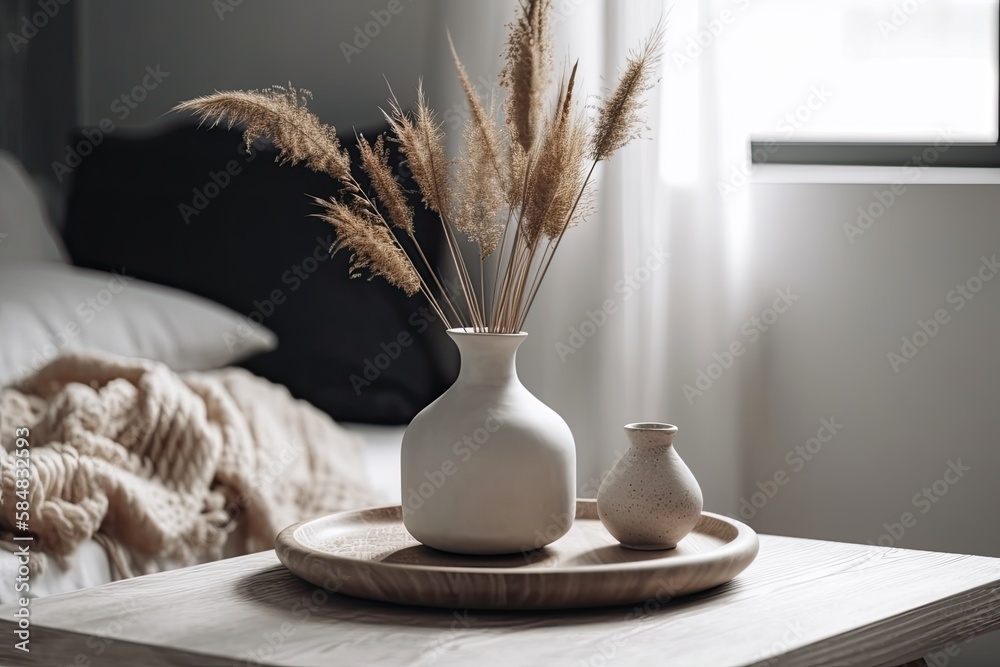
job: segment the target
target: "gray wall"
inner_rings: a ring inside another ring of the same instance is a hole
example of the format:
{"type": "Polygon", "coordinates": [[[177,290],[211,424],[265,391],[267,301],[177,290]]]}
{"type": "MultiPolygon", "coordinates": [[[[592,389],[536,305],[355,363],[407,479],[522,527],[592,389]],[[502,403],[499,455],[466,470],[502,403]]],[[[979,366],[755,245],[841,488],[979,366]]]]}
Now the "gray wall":
{"type": "MultiPolygon", "coordinates": [[[[50,164],[64,155],[70,134],[77,120],[75,68],[76,3],[48,5],[49,12],[41,12],[37,3],[26,0],[7,0],[0,5],[0,147],[18,156],[30,172],[37,177],[43,188],[54,188],[56,183],[50,164]]],[[[54,205],[58,198],[54,195],[49,198],[54,205]]]]}
{"type": "MultiPolygon", "coordinates": [[[[80,122],[93,125],[110,116],[118,127],[136,128],[173,122],[173,116],[163,117],[177,102],[220,89],[249,89],[288,83],[311,90],[315,97],[312,107],[326,122],[345,127],[381,118],[377,107],[386,105],[387,87],[384,74],[403,103],[412,100],[418,77],[427,71],[433,19],[438,6],[435,0],[282,0],[221,0],[215,3],[198,0],[79,0],[81,52],[79,62],[80,122]],[[147,65],[169,73],[124,120],[112,106],[117,98],[143,82],[147,65]],[[386,9],[391,5],[400,11],[394,15],[386,9]],[[219,6],[231,6],[231,11],[219,11],[219,6]],[[366,29],[375,36],[364,35],[366,29]]],[[[443,38],[443,30],[434,29],[434,41],[443,38]]]]}
{"type": "MultiPolygon", "coordinates": [[[[857,225],[858,206],[878,212],[876,194],[889,186],[876,184],[753,184],[755,282],[763,295],[788,285],[801,299],[768,332],[754,364],[753,385],[745,387],[748,465],[743,497],[762,503],[760,483],[776,493],[762,507],[742,510],[757,530],[815,538],[1000,557],[1000,488],[995,477],[1000,464],[1000,274],[962,305],[956,286],[975,277],[984,257],[1000,259],[1000,185],[933,185],[925,174],[917,185],[901,175],[907,188],[851,243],[844,225],[857,225]],[[911,337],[942,308],[949,319],[909,361],[894,371],[887,353],[901,353],[903,336],[911,337]],[[820,419],[832,417],[843,426],[828,443],[808,442],[820,428],[820,419]],[[946,472],[952,462],[969,468],[961,478],[946,472]],[[776,488],[771,484],[777,471],[785,471],[789,481],[776,488]]],[[[1000,652],[1000,635],[966,646],[953,665],[994,665],[1000,652]]]]}

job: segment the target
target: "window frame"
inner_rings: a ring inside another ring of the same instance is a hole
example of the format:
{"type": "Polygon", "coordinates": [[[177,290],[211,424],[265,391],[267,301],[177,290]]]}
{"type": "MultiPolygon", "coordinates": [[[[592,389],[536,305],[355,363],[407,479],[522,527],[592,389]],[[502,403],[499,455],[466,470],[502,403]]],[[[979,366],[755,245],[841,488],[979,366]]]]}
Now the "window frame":
{"type": "MultiPolygon", "coordinates": [[[[997,141],[984,143],[959,143],[949,144],[947,150],[942,150],[941,143],[893,142],[812,142],[802,141],[750,140],[751,164],[820,165],[851,166],[903,166],[922,163],[929,166],[961,168],[1000,168],[1000,100],[998,98],[997,141]]],[[[998,8],[997,41],[998,79],[1000,79],[1000,8],[998,8]]],[[[998,81],[998,97],[1000,97],[1000,81],[998,81]]]]}

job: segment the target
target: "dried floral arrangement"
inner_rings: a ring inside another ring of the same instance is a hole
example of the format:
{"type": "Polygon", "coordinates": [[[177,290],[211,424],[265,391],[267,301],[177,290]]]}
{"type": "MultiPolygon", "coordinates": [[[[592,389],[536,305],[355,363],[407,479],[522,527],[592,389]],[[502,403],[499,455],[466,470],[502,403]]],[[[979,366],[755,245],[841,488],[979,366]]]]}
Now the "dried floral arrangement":
{"type": "Polygon", "coordinates": [[[652,88],[664,31],[662,20],[629,59],[615,87],[589,114],[576,89],[577,64],[554,87],[550,0],[522,0],[516,19],[511,23],[499,83],[505,92],[503,124],[497,123],[492,102],[484,106],[452,44],[452,53],[470,111],[463,133],[464,149],[454,162],[447,159],[443,132],[419,85],[415,111],[407,114],[393,96],[385,115],[392,134],[371,141],[357,135],[361,169],[369,178],[373,192],[364,191],[352,173],[350,158],[338,140],[335,128],[323,123],[306,108],[310,93],[288,86],[255,91],[218,92],[182,103],[174,111],[192,111],[211,124],[243,125],[247,145],[261,137],[271,138],[283,162],[301,163],[338,181],[343,187],[340,198],[316,199],[322,217],[335,228],[336,239],[331,251],[349,250],[351,276],[380,276],[409,295],[421,292],[447,327],[468,327],[478,332],[511,333],[519,332],[565,232],[588,214],[595,167],[640,134],[645,93],[652,88]],[[427,207],[439,216],[461,290],[444,289],[440,267],[431,266],[415,237],[414,213],[389,162],[389,141],[397,142],[427,207]],[[480,270],[477,290],[457,241],[460,232],[478,247],[480,270]],[[496,253],[493,281],[487,295],[485,261],[496,253]],[[417,255],[407,255],[396,235],[410,237],[417,255]]]}

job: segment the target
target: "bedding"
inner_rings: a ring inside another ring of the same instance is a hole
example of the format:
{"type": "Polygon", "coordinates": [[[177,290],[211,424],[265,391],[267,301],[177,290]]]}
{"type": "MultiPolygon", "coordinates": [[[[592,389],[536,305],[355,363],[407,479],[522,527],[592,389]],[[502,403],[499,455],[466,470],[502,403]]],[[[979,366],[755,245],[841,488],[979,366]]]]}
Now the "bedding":
{"type": "MultiPolygon", "coordinates": [[[[124,264],[137,278],[172,287],[215,301],[275,332],[281,344],[274,350],[239,362],[252,373],[288,387],[294,396],[308,400],[337,420],[384,424],[404,424],[452,384],[458,369],[458,353],[422,297],[409,297],[383,280],[350,280],[347,252],[331,256],[332,228],[314,215],[318,210],[311,197],[333,197],[341,187],[326,175],[312,172],[304,165],[278,165],[276,152],[263,142],[246,149],[240,130],[207,129],[184,125],[156,135],[109,135],[74,171],[63,238],[75,264],[104,271],[119,270],[124,264]]],[[[446,252],[441,224],[422,204],[410,179],[402,183],[412,196],[418,238],[431,266],[443,266],[446,252]]],[[[339,137],[358,164],[353,127],[339,137]]],[[[389,128],[357,127],[371,138],[389,128]]]]}
{"type": "Polygon", "coordinates": [[[47,210],[36,185],[15,157],[8,152],[0,150],[0,261],[13,260],[30,260],[56,262],[67,262],[67,254],[58,236],[51,227],[47,210]]]}
{"type": "Polygon", "coordinates": [[[205,370],[229,365],[256,354],[274,349],[277,344],[275,335],[263,326],[257,326],[222,306],[190,294],[137,280],[126,265],[111,273],[87,270],[63,264],[40,262],[5,262],[0,266],[0,385],[8,384],[40,368],[63,351],[89,349],[161,361],[176,370],[205,370]]]}
{"type": "Polygon", "coordinates": [[[292,398],[285,389],[237,368],[177,374],[161,363],[90,352],[65,355],[16,385],[0,390],[0,431],[4,436],[0,465],[0,539],[12,551],[16,497],[15,428],[29,428],[31,496],[30,531],[35,537],[32,566],[45,568],[43,554],[65,564],[87,541],[96,541],[107,553],[112,576],[118,578],[270,548],[277,531],[293,522],[340,509],[370,504],[374,500],[364,475],[360,442],[311,405],[292,398]]]}
{"type": "MultiPolygon", "coordinates": [[[[400,448],[405,427],[343,423],[341,427],[360,438],[367,480],[372,490],[372,505],[400,504],[400,448]]],[[[104,584],[115,580],[106,550],[93,539],[87,539],[72,554],[61,562],[51,560],[43,571],[32,579],[31,594],[36,597],[55,595],[104,584]]],[[[0,605],[11,603],[18,564],[15,555],[0,549],[0,605]]],[[[180,566],[161,561],[161,569],[165,570],[180,566]]]]}
{"type": "MultiPolygon", "coordinates": [[[[19,566],[11,544],[16,478],[14,429],[26,423],[31,431],[33,560],[30,596],[47,596],[105,583],[129,575],[175,568],[271,547],[275,531],[307,516],[360,505],[399,503],[399,451],[404,427],[361,424],[342,428],[308,404],[293,399],[286,389],[236,368],[200,372],[258,358],[276,347],[276,336],[262,324],[193,294],[144,282],[133,276],[132,253],[106,273],[71,266],[35,185],[14,157],[0,151],[0,387],[0,415],[0,574],[0,604],[10,603],[19,566]],[[267,467],[267,461],[280,463],[292,453],[288,466],[267,467]]],[[[315,279],[266,322],[279,324],[290,338],[284,355],[266,354],[260,370],[289,379],[301,394],[349,418],[396,422],[417,408],[455,371],[451,365],[418,366],[439,356],[427,349],[443,343],[393,290],[391,306],[363,289],[329,309],[331,281],[347,278],[341,267],[329,267],[326,280],[315,279]],[[385,348],[376,331],[397,333],[413,327],[418,344],[362,393],[356,393],[342,367],[321,356],[330,350],[357,365],[385,348]],[[348,329],[358,340],[332,340],[327,326],[316,326],[316,313],[351,311],[362,303],[375,330],[348,329]],[[333,376],[346,382],[351,400],[319,395],[331,389],[333,376]]],[[[231,262],[240,252],[219,251],[224,238],[247,238],[245,219],[234,211],[220,213],[243,230],[234,237],[223,228],[186,238],[209,253],[201,259],[213,269],[223,291],[240,284],[243,295],[255,294],[261,278],[270,283],[275,276],[261,268],[261,255],[236,263],[255,270],[239,273],[231,262]]],[[[169,266],[197,279],[198,256],[188,248],[164,256],[169,266]]],[[[74,243],[109,244],[108,235],[87,236],[77,209],[74,243]]],[[[273,234],[259,244],[276,267],[291,255],[274,252],[273,234]]],[[[144,227],[137,233],[159,247],[171,245],[144,227]]],[[[122,204],[119,190],[111,199],[117,212],[136,209],[122,204]]],[[[287,171],[265,168],[258,181],[287,171]]],[[[260,212],[260,201],[252,200],[243,209],[260,212]]],[[[77,197],[90,181],[75,179],[77,197]]],[[[301,193],[299,179],[285,184],[301,193]]]]}

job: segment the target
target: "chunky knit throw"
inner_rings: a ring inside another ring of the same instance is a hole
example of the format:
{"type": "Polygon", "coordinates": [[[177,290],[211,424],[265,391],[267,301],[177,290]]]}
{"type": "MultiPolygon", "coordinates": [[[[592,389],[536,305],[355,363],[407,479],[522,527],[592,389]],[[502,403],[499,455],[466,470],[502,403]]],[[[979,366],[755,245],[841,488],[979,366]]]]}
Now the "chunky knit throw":
{"type": "Polygon", "coordinates": [[[32,564],[39,565],[38,552],[66,561],[81,542],[93,537],[107,548],[115,576],[122,577],[201,562],[271,548],[276,533],[291,523],[340,509],[362,506],[370,501],[358,440],[309,404],[292,398],[287,390],[239,369],[177,374],[160,363],[88,353],[60,357],[18,385],[0,390],[0,485],[0,545],[12,549],[16,526],[16,429],[26,427],[30,430],[30,533],[34,536],[32,564]]]}

